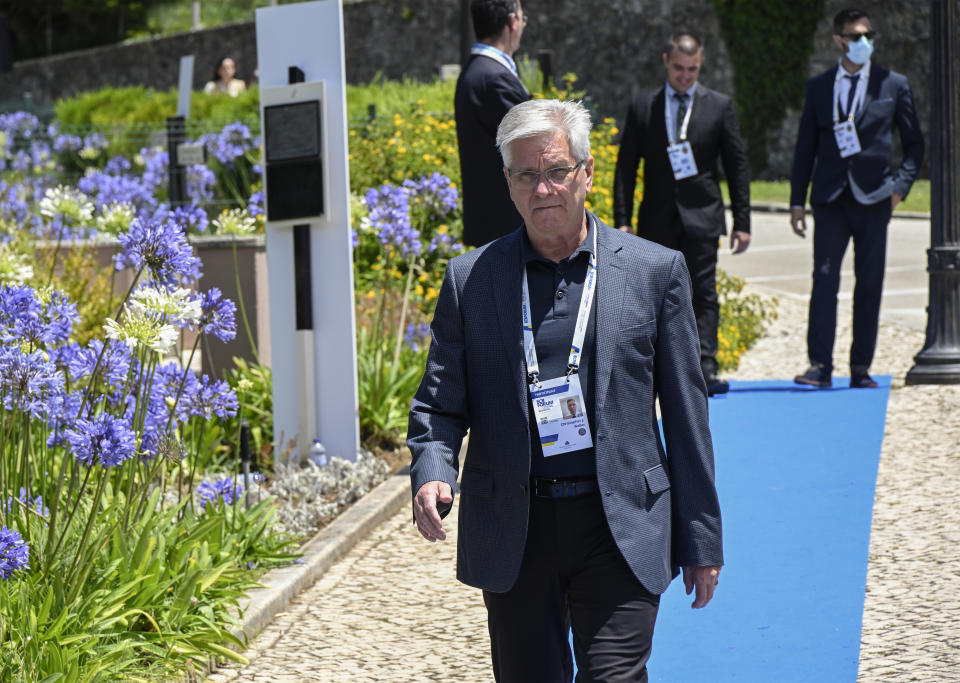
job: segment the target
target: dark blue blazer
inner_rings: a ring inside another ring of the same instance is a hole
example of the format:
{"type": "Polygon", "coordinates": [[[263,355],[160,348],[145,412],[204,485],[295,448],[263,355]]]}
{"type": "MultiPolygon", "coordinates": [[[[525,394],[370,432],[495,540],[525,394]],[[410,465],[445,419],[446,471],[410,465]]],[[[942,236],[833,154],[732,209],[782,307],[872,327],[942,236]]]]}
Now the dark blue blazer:
{"type": "Polygon", "coordinates": [[[812,176],[811,203],[828,203],[839,197],[852,178],[855,185],[854,195],[861,204],[873,204],[888,198],[895,192],[906,197],[916,177],[924,157],[924,140],[906,77],[871,62],[868,85],[864,101],[854,119],[862,151],[845,159],[841,158],[834,136],[834,85],[838,66],[808,80],[805,101],[797,138],[791,182],[791,206],[804,206],[812,176]],[[902,163],[895,173],[891,167],[893,146],[892,131],[895,125],[899,130],[903,155],[902,163]]]}
{"type": "MultiPolygon", "coordinates": [[[[598,223],[598,281],[596,293],[595,372],[596,423],[593,427],[597,473],[606,517],[619,549],[645,589],[662,594],[680,566],[722,566],[721,517],[714,482],[714,463],[695,317],[692,310],[689,277],[682,254],[598,223]],[[660,440],[655,403],[659,394],[666,447],[660,440]]],[[[462,582],[494,592],[508,592],[518,576],[527,536],[531,455],[529,403],[521,325],[521,228],[505,237],[450,261],[436,307],[426,371],[411,408],[407,443],[412,453],[411,481],[414,494],[427,481],[446,481],[455,491],[462,441],[470,430],[460,492],[457,576],[462,582]]]]}
{"type": "Polygon", "coordinates": [[[509,195],[508,187],[503,174],[503,163],[495,142],[497,129],[503,117],[513,106],[531,97],[519,80],[508,68],[492,58],[473,54],[458,79],[455,94],[455,115],[461,170],[461,193],[463,204],[464,242],[472,246],[479,246],[513,231],[522,221],[509,195]]]}

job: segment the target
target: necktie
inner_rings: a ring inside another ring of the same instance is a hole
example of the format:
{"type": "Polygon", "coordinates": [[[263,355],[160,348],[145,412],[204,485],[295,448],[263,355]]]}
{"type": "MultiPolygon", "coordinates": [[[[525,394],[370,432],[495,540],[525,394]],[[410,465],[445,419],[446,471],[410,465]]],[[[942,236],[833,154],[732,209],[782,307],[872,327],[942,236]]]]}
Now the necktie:
{"type": "Polygon", "coordinates": [[[684,93],[674,93],[673,96],[678,102],[675,130],[676,138],[679,139],[683,121],[687,111],[687,104],[686,104],[688,95],[684,93]]]}
{"type": "Polygon", "coordinates": [[[842,118],[847,119],[851,113],[851,108],[855,96],[859,75],[860,74],[851,75],[846,73],[844,77],[850,80],[850,86],[849,90],[844,114],[842,118]]]}

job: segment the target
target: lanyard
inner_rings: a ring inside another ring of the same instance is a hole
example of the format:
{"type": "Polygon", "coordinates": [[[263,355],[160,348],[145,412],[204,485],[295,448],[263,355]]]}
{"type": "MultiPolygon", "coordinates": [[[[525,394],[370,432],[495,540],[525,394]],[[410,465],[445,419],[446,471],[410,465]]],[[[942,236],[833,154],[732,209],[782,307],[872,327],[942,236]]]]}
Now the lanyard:
{"type": "MultiPolygon", "coordinates": [[[[847,114],[847,120],[854,121],[854,116],[861,106],[865,98],[870,67],[870,63],[868,62],[859,69],[859,77],[856,86],[856,91],[849,110],[847,114]]],[[[846,73],[842,66],[838,65],[834,88],[834,96],[833,119],[835,124],[840,122],[840,84],[846,73]]]]}
{"type": "MultiPolygon", "coordinates": [[[[587,326],[593,302],[597,276],[597,238],[598,226],[593,224],[593,247],[582,292],[578,315],[568,361],[567,374],[568,376],[578,371],[587,326]]],[[[539,367],[536,353],[532,322],[532,316],[526,268],[524,268],[522,288],[522,319],[525,351],[529,381],[539,386],[539,367]]]]}
{"type": "MultiPolygon", "coordinates": [[[[664,89],[665,99],[665,119],[669,144],[676,144],[676,132],[670,105],[671,96],[664,89]]],[[[693,94],[688,91],[690,102],[681,125],[681,129],[679,132],[679,140],[687,140],[687,131],[692,112],[694,99],[693,94]]]]}

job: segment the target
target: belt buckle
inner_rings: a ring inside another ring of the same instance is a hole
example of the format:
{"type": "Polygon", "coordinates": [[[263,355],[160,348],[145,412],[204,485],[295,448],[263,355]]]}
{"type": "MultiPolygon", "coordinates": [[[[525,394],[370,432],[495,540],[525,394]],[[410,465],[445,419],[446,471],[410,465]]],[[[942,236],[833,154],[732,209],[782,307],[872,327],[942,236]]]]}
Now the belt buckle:
{"type": "Polygon", "coordinates": [[[547,478],[537,478],[534,480],[535,484],[535,493],[537,497],[550,498],[556,498],[557,486],[560,480],[547,478]]]}

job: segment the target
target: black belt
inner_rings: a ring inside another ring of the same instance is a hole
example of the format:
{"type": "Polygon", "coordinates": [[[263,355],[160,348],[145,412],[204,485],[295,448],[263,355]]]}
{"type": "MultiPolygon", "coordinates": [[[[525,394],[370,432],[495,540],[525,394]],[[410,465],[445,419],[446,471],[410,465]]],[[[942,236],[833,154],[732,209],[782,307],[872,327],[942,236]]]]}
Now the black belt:
{"type": "Polygon", "coordinates": [[[595,478],[566,480],[557,479],[533,478],[532,485],[534,496],[542,498],[559,498],[576,497],[596,492],[600,489],[598,482],[595,478]]]}

